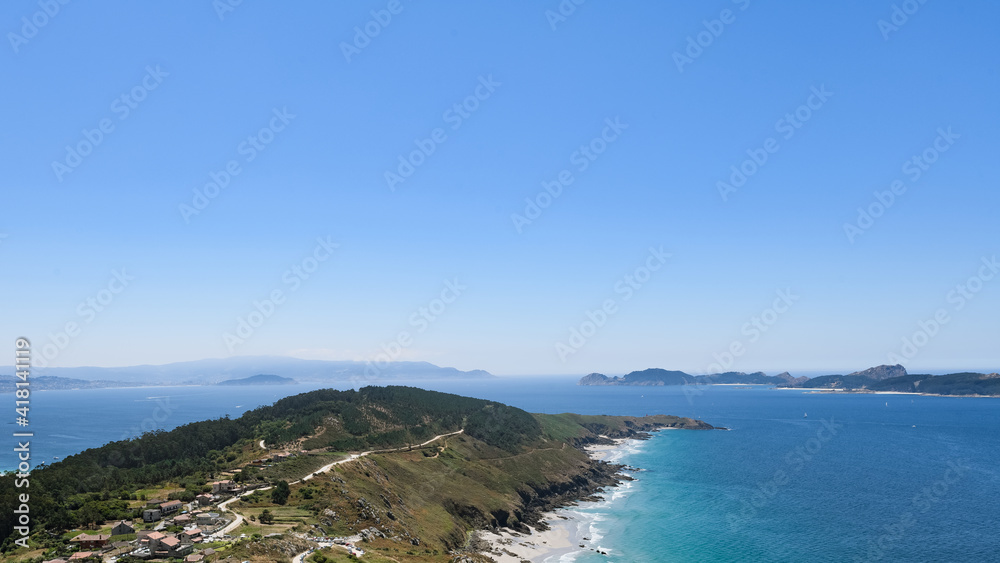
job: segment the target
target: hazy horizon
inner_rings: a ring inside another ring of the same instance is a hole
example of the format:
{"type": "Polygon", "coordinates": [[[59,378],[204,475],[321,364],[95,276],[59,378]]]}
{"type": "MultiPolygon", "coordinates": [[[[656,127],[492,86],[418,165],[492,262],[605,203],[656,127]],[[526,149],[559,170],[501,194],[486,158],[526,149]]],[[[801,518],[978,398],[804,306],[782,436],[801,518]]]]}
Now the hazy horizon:
{"type": "MultiPolygon", "coordinates": [[[[527,371],[515,373],[499,373],[483,368],[458,368],[446,363],[440,364],[427,362],[442,368],[454,368],[464,372],[479,370],[485,371],[496,377],[510,377],[514,378],[527,377],[577,378],[590,373],[602,373],[609,376],[620,376],[635,371],[641,371],[647,369],[660,369],[681,371],[694,375],[705,375],[709,373],[696,370],[690,370],[668,365],[647,366],[624,369],[595,370],[579,372],[552,372],[548,373],[527,371]]],[[[84,369],[88,368],[103,369],[138,367],[159,367],[179,363],[193,363],[205,361],[218,361],[260,358],[283,358],[301,360],[311,360],[315,358],[302,358],[291,356],[243,356],[204,358],[159,364],[92,365],[66,366],[48,366],[57,369],[84,369]]],[[[823,375],[843,375],[864,370],[877,365],[860,367],[856,366],[842,369],[812,369],[788,368],[756,369],[752,368],[732,371],[743,371],[748,373],[763,372],[769,375],[776,375],[785,371],[794,377],[805,376],[810,378],[823,375]]],[[[995,368],[952,368],[916,370],[904,365],[908,373],[915,374],[923,373],[938,375],[968,371],[987,373],[994,373],[999,371],[995,368]]],[[[368,362],[365,360],[339,359],[341,360],[319,360],[335,362],[368,362]]],[[[423,360],[398,360],[403,361],[421,362],[423,360]]],[[[378,378],[373,378],[373,384],[377,384],[378,378]]],[[[0,376],[6,373],[0,371],[0,376]]]]}

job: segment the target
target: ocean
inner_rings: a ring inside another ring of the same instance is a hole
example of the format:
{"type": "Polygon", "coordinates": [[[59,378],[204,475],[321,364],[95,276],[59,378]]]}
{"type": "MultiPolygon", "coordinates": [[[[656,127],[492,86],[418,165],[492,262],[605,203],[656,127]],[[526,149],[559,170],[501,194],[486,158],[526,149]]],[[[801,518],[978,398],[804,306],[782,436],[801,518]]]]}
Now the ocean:
{"type": "MultiPolygon", "coordinates": [[[[856,394],[815,394],[761,387],[580,387],[573,379],[537,377],[494,381],[413,383],[421,387],[500,401],[534,412],[631,415],[664,413],[699,418],[729,431],[662,431],[647,441],[632,441],[619,453],[619,461],[642,469],[628,485],[605,492],[603,502],[579,504],[562,512],[575,518],[586,546],[577,553],[561,556],[561,561],[668,562],[730,562],[735,561],[814,562],[895,561],[918,562],[1000,562],[1000,399],[856,394]]],[[[320,386],[245,387],[180,387],[36,392],[31,401],[34,462],[47,461],[154,428],[168,429],[192,421],[227,415],[234,417],[253,407],[320,386]]],[[[14,456],[5,454],[1,468],[11,469],[14,456]]]]}

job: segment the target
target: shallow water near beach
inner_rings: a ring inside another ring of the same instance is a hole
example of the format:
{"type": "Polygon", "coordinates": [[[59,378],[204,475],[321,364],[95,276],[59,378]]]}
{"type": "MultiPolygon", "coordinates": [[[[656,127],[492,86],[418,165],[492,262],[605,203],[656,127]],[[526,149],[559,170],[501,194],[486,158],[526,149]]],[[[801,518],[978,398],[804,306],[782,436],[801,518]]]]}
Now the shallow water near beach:
{"type": "MultiPolygon", "coordinates": [[[[482,382],[421,382],[412,385],[503,402],[534,412],[630,415],[665,413],[699,418],[730,431],[662,431],[646,442],[628,444],[620,453],[620,462],[643,468],[627,486],[606,491],[604,502],[580,504],[560,512],[571,516],[586,548],[553,560],[637,562],[821,561],[1000,561],[1000,537],[996,533],[1000,512],[1000,399],[970,399],[893,395],[815,394],[755,387],[580,387],[568,378],[521,378],[482,382]],[[590,550],[608,549],[608,557],[590,550]]],[[[169,429],[194,420],[240,414],[250,408],[320,386],[298,385],[228,390],[222,395],[213,387],[179,387],[40,392],[32,398],[33,451],[40,461],[66,456],[152,427],[169,429]]]]}

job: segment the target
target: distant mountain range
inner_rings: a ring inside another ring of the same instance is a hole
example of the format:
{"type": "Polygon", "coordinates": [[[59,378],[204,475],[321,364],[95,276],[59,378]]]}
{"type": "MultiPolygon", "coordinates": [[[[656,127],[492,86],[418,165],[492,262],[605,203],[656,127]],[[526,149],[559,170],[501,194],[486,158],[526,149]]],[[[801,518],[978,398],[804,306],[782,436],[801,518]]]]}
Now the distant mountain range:
{"type": "Polygon", "coordinates": [[[970,372],[963,372],[937,376],[928,374],[908,374],[902,365],[882,365],[846,375],[827,375],[792,384],[779,385],[779,387],[811,389],[823,389],[856,392],[894,392],[957,396],[1000,396],[1000,374],[996,373],[987,374],[970,372]]]}
{"type": "Polygon", "coordinates": [[[290,385],[299,383],[296,380],[275,375],[264,374],[260,374],[249,377],[240,379],[233,379],[227,380],[217,383],[217,385],[224,386],[238,386],[261,385],[290,385]]]}
{"type": "MultiPolygon", "coordinates": [[[[487,379],[495,377],[484,370],[463,371],[449,367],[442,367],[426,362],[393,362],[377,364],[370,362],[310,360],[276,356],[239,356],[225,359],[212,359],[157,365],[117,367],[32,368],[32,382],[33,389],[68,389],[136,386],[191,385],[212,385],[227,380],[246,378],[262,374],[275,374],[304,383],[350,383],[356,385],[374,385],[390,381],[448,379],[487,379]]],[[[14,369],[11,365],[6,373],[0,376],[0,392],[14,391],[14,369]]]]}
{"type": "Polygon", "coordinates": [[[806,377],[794,378],[786,372],[773,376],[769,376],[762,372],[747,373],[741,372],[729,372],[707,375],[693,375],[680,371],[673,371],[656,368],[631,372],[621,377],[611,377],[598,373],[592,373],[580,379],[578,385],[630,385],[653,386],[677,385],[718,384],[765,384],[776,385],[789,384],[808,381],[806,377]]]}

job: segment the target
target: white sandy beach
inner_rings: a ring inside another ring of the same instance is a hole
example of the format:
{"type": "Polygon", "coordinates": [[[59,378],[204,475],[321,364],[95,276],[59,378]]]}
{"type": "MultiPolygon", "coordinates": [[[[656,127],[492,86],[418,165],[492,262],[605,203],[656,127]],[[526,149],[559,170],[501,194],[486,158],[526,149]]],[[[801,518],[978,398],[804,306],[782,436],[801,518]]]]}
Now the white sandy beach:
{"type": "MultiPolygon", "coordinates": [[[[582,551],[603,550],[597,543],[600,537],[594,534],[589,516],[571,509],[560,509],[543,514],[542,520],[549,526],[548,530],[541,531],[530,527],[532,534],[522,534],[506,529],[499,533],[480,531],[478,536],[490,544],[490,550],[486,553],[499,563],[519,563],[526,560],[536,563],[547,563],[568,562],[574,559],[572,554],[582,551]]],[[[586,451],[594,459],[614,463],[641,441],[628,439],[616,439],[613,445],[596,445],[586,447],[586,451]]],[[[618,493],[611,493],[611,498],[615,498],[618,493]]]]}

